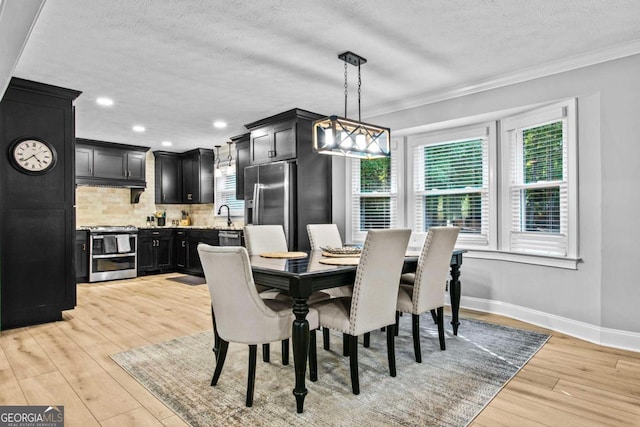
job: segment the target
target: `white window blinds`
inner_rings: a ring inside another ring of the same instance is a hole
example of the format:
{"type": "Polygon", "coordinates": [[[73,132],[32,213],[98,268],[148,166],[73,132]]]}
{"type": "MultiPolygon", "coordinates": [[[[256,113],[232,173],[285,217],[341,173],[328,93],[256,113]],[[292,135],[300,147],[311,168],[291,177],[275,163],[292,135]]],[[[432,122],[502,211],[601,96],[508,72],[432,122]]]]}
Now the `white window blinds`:
{"type": "Polygon", "coordinates": [[[393,150],[390,158],[364,160],[360,159],[351,159],[351,189],[352,193],[351,202],[351,238],[353,242],[363,242],[369,229],[393,228],[397,226],[397,163],[393,150]]]}
{"type": "Polygon", "coordinates": [[[417,233],[426,232],[431,226],[444,226],[451,225],[461,227],[457,243],[462,246],[485,246],[489,245],[490,219],[489,145],[493,126],[485,125],[439,133],[422,135],[410,141],[411,156],[413,160],[412,172],[413,186],[413,228],[417,233]]]}
{"type": "Polygon", "coordinates": [[[571,152],[575,150],[575,132],[570,124],[574,122],[575,102],[548,107],[503,120],[503,127],[508,145],[506,163],[507,178],[503,182],[505,219],[503,245],[511,251],[544,255],[565,257],[570,255],[570,230],[575,228],[575,219],[571,218],[573,200],[575,196],[575,192],[570,185],[572,178],[571,152]]]}
{"type": "Polygon", "coordinates": [[[220,206],[224,204],[229,206],[231,216],[244,216],[244,200],[237,200],[235,196],[236,192],[236,173],[228,174],[224,173],[220,176],[215,176],[215,195],[216,213],[220,206]]]}

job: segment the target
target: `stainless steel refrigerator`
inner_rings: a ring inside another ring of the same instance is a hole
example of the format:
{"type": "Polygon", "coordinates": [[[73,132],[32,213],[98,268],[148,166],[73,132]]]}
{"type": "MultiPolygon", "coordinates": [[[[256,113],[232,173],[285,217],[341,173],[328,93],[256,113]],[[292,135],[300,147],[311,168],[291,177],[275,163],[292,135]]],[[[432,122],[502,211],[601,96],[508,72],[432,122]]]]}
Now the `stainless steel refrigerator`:
{"type": "Polygon", "coordinates": [[[245,224],[262,225],[282,225],[284,229],[290,251],[298,248],[297,206],[296,167],[296,162],[281,161],[259,165],[249,166],[244,169],[245,219],[245,224]]]}

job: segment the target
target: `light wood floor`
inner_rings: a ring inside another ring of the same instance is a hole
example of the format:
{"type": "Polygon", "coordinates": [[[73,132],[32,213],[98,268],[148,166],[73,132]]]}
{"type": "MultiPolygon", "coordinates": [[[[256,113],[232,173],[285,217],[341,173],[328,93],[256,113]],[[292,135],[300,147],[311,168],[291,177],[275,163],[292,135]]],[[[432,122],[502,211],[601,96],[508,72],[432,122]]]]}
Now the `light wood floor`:
{"type": "MultiPolygon", "coordinates": [[[[206,330],[211,327],[209,299],[206,286],[187,286],[165,279],[178,275],[170,274],[110,282],[78,285],[78,307],[64,314],[65,321],[5,331],[0,336],[0,405],[64,405],[66,426],[185,426],[184,422],[142,387],[109,358],[110,354],[206,330]]],[[[640,353],[606,348],[504,317],[463,310],[462,316],[505,325],[542,331],[553,335],[548,342],[472,423],[471,427],[492,426],[567,426],[640,425],[640,353]]]]}

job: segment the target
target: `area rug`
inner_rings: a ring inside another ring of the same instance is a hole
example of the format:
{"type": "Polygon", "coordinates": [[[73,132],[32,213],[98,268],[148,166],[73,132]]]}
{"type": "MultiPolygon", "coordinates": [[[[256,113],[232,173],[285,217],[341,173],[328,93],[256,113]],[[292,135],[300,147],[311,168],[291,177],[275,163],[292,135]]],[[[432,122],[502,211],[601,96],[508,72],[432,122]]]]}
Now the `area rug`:
{"type": "Polygon", "coordinates": [[[186,276],[182,276],[167,278],[167,280],[169,280],[174,281],[183,284],[190,285],[190,286],[206,284],[206,281],[204,277],[189,275],[184,275],[186,276]]]}
{"type": "Polygon", "coordinates": [[[401,317],[399,335],[396,340],[397,377],[389,377],[386,353],[386,336],[384,332],[372,332],[370,348],[359,347],[360,395],[351,394],[348,357],[342,357],[342,335],[331,334],[331,351],[322,350],[322,334],[318,332],[318,382],[306,382],[308,391],[303,414],[297,414],[292,390],[294,386],[294,365],[282,366],[279,343],[271,345],[271,363],[265,363],[258,357],[254,403],[252,408],[244,407],[247,379],[248,346],[230,343],[226,362],[217,387],[209,386],[215,366],[212,332],[206,332],[116,354],[111,356],[119,365],[192,426],[388,426],[466,426],[547,341],[548,335],[462,318],[458,336],[452,335],[447,318],[446,351],[440,351],[436,327],[428,313],[421,317],[422,350],[423,364],[415,363],[411,334],[410,315],[401,317]]]}

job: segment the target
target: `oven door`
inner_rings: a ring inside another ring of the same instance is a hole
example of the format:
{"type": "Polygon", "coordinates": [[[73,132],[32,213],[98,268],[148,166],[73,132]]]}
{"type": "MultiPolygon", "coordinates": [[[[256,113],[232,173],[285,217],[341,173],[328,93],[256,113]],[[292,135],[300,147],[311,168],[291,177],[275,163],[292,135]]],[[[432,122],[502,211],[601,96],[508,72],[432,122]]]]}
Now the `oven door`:
{"type": "Polygon", "coordinates": [[[91,235],[89,278],[90,282],[120,279],[127,278],[133,278],[137,276],[137,254],[136,250],[137,242],[137,235],[129,235],[129,244],[131,251],[126,253],[113,253],[109,249],[105,250],[105,235],[91,235]]]}

